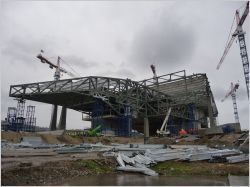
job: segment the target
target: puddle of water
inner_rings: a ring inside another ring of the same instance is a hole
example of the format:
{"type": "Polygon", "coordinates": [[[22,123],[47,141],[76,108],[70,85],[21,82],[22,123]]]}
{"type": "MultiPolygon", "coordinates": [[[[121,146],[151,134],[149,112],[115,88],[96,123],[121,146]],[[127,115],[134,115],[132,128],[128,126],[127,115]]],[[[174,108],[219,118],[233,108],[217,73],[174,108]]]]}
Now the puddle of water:
{"type": "Polygon", "coordinates": [[[68,181],[66,181],[59,185],[72,186],[227,186],[228,182],[227,177],[200,176],[181,176],[177,177],[161,176],[149,176],[137,174],[125,173],[121,173],[123,174],[113,174],[93,176],[88,176],[78,177],[68,181]]]}
{"type": "Polygon", "coordinates": [[[230,186],[249,186],[249,176],[232,176],[232,175],[228,177],[230,186]]]}

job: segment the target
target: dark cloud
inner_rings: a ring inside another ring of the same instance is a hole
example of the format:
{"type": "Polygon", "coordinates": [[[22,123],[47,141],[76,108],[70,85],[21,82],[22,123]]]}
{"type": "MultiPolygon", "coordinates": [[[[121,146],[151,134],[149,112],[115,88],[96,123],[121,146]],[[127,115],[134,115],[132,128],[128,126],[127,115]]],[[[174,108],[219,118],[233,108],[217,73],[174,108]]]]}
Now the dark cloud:
{"type": "MultiPolygon", "coordinates": [[[[192,55],[194,51],[196,45],[195,36],[194,30],[190,26],[186,25],[182,25],[174,16],[170,18],[156,20],[154,23],[148,24],[135,34],[132,45],[132,49],[131,60],[139,65],[143,65],[153,63],[157,63],[161,68],[172,67],[187,62],[192,55]]],[[[167,15],[162,15],[165,17],[167,15]]]]}

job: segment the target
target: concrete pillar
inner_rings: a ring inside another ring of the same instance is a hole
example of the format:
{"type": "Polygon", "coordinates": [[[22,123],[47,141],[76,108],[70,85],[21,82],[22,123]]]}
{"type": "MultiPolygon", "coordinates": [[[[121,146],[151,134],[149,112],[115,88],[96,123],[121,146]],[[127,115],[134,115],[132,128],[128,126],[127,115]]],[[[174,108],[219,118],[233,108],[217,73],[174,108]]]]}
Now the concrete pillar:
{"type": "Polygon", "coordinates": [[[215,121],[213,114],[212,106],[211,99],[209,96],[208,101],[208,113],[209,117],[210,127],[211,128],[216,126],[215,121]]]}
{"type": "Polygon", "coordinates": [[[145,117],[144,120],[144,144],[148,144],[149,142],[149,122],[148,117],[145,117]]]}
{"type": "Polygon", "coordinates": [[[57,112],[58,106],[56,105],[52,105],[52,112],[51,116],[50,129],[52,131],[56,130],[57,116],[57,112]]]}
{"type": "Polygon", "coordinates": [[[62,106],[61,114],[58,127],[59,130],[66,130],[66,123],[67,109],[65,106],[62,106]]]}

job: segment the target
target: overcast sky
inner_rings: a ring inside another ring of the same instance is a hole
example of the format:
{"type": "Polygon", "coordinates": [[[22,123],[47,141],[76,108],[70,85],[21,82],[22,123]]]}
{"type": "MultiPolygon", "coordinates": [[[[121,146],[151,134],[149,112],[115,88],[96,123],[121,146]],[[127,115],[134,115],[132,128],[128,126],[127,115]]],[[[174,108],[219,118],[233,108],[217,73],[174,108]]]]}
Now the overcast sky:
{"type": "MultiPolygon", "coordinates": [[[[222,103],[221,100],[228,91],[231,83],[239,81],[240,85],[237,95],[238,110],[242,129],[248,129],[249,119],[249,109],[247,95],[238,43],[234,42],[220,70],[215,69],[223,53],[235,12],[239,7],[242,14],[245,2],[241,1],[141,1],[134,2],[130,1],[96,1],[92,2],[84,1],[75,1],[71,2],[65,1],[10,1],[1,1],[0,19],[1,63],[1,118],[5,119],[8,106],[16,106],[16,101],[8,96],[10,85],[53,80],[54,70],[49,69],[47,65],[40,63],[36,56],[42,48],[51,61],[56,62],[56,57],[60,56],[83,77],[93,75],[118,77],[139,80],[152,77],[149,65],[155,63],[158,76],[164,74],[185,69],[187,74],[200,73],[207,73],[219,112],[219,124],[234,122],[233,107],[231,96],[222,103]]],[[[37,125],[47,127],[49,126],[51,111],[51,105],[28,101],[25,105],[36,105],[37,125]]],[[[81,120],[81,113],[68,110],[67,128],[75,128],[82,129],[89,124],[81,120]]],[[[247,44],[249,44],[249,15],[242,28],[246,31],[247,44]]],[[[66,63],[62,63],[63,67],[70,70],[66,63]]],[[[61,79],[70,77],[64,75],[61,79]]]]}

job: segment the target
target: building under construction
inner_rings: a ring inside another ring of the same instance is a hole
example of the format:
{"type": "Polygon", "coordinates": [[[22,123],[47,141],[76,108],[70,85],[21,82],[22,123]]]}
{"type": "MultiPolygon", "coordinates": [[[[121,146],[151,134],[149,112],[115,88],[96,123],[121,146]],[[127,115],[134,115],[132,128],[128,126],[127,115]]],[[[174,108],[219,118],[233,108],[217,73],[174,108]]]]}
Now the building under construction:
{"type": "Polygon", "coordinates": [[[182,128],[190,132],[195,132],[200,128],[205,128],[215,126],[216,120],[218,113],[206,74],[200,74],[186,75],[185,70],[176,72],[140,81],[134,81],[130,79],[123,79],[107,77],[101,77],[93,76],[51,81],[17,85],[11,85],[9,95],[11,97],[41,102],[55,105],[52,116],[50,129],[56,129],[57,114],[57,105],[62,106],[62,110],[59,125],[59,129],[66,129],[66,107],[83,113],[84,119],[92,121],[92,128],[101,125],[103,134],[111,131],[120,136],[131,136],[132,129],[136,129],[140,132],[144,132],[146,137],[154,133],[160,128],[163,121],[169,108],[172,108],[168,123],[168,128],[171,133],[175,134],[182,128]]]}

